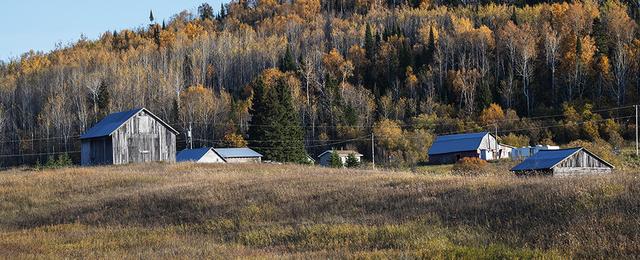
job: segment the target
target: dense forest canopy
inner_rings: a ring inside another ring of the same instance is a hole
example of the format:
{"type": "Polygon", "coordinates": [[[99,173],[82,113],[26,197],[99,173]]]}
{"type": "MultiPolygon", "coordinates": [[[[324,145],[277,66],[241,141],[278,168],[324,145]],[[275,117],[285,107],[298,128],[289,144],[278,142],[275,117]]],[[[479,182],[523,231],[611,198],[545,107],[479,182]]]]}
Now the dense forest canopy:
{"type": "MultiPolygon", "coordinates": [[[[291,100],[304,135],[304,144],[311,155],[330,148],[359,148],[367,156],[371,132],[376,135],[377,151],[385,163],[410,164],[426,160],[426,151],[434,135],[484,130],[498,132],[504,142],[516,145],[547,143],[565,144],[579,140],[599,142],[608,147],[620,147],[633,136],[633,106],[640,97],[640,42],[638,26],[640,1],[621,2],[617,0],[560,2],[522,1],[506,3],[490,1],[391,1],[349,0],[333,1],[302,0],[294,1],[232,1],[216,9],[204,3],[196,14],[181,12],[168,21],[151,21],[146,28],[107,32],[96,40],[81,39],[77,42],[48,53],[31,52],[0,65],[0,159],[3,165],[29,163],[60,153],[77,153],[79,135],[106,114],[135,107],[146,107],[181,131],[192,126],[195,146],[238,146],[255,143],[249,135],[255,83],[267,88],[284,83],[291,91],[291,100]],[[277,75],[278,80],[269,80],[269,75],[277,75]]],[[[185,146],[184,135],[180,135],[179,148],[185,146]]],[[[273,144],[283,141],[274,137],[273,144]]]]}

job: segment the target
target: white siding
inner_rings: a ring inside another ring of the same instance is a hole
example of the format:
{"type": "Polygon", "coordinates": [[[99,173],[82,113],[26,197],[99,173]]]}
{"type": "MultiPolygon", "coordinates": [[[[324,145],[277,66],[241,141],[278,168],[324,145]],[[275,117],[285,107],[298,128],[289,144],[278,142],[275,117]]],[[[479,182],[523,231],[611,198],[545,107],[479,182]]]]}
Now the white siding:
{"type": "Polygon", "coordinates": [[[211,150],[209,150],[206,154],[202,156],[202,158],[196,162],[201,163],[225,163],[225,162],[218,154],[211,150]]]}

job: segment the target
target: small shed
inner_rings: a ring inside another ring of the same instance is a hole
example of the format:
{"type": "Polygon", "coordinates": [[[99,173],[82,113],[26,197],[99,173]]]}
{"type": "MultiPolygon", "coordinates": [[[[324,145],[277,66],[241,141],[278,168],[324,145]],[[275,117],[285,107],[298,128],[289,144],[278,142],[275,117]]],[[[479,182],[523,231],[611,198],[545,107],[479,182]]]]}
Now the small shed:
{"type": "Polygon", "coordinates": [[[597,156],[584,148],[583,147],[553,150],[541,150],[510,170],[519,175],[530,174],[528,173],[560,176],[575,175],[592,174],[611,173],[614,168],[613,165],[597,156]]]}
{"type": "Polygon", "coordinates": [[[469,157],[474,157],[486,160],[496,160],[508,157],[511,147],[499,144],[495,136],[488,132],[482,132],[478,133],[473,133],[449,135],[437,136],[434,142],[428,152],[430,164],[451,164],[456,162],[462,158],[469,157]]]}
{"type": "Polygon", "coordinates": [[[335,152],[337,153],[341,160],[343,165],[345,165],[349,156],[352,155],[355,157],[358,162],[361,162],[361,157],[362,159],[363,155],[353,150],[327,150],[319,155],[318,158],[319,165],[324,166],[330,166],[331,159],[331,155],[334,151],[335,152]]]}
{"type": "Polygon", "coordinates": [[[85,166],[92,165],[124,164],[160,161],[175,162],[176,150],[176,136],[179,132],[143,107],[132,110],[110,114],[104,118],[81,136],[81,165],[85,166]]]}
{"type": "Polygon", "coordinates": [[[207,163],[227,163],[214,149],[210,148],[199,148],[197,149],[186,149],[178,153],[176,157],[176,162],[186,162],[207,163]]]}
{"type": "Polygon", "coordinates": [[[263,155],[260,154],[253,150],[249,148],[212,148],[218,154],[228,163],[261,163],[263,155]]]}

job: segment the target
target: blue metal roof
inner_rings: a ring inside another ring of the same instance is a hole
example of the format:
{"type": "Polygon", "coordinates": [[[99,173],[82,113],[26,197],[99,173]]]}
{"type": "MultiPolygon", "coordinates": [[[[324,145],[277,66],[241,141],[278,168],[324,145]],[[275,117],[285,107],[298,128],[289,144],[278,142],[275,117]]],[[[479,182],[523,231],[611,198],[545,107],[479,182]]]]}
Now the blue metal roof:
{"type": "Polygon", "coordinates": [[[143,110],[155,119],[167,127],[168,129],[177,134],[178,132],[169,125],[153,114],[144,108],[138,108],[127,111],[119,112],[108,115],[82,135],[81,134],[80,139],[88,139],[102,137],[111,135],[115,131],[120,127],[128,120],[139,112],[143,110]]]}
{"type": "Polygon", "coordinates": [[[132,117],[142,110],[144,108],[137,108],[132,110],[115,113],[108,115],[82,135],[81,135],[80,139],[87,139],[108,136],[116,130],[125,123],[128,119],[132,117]]]}
{"type": "Polygon", "coordinates": [[[258,157],[262,157],[262,155],[249,148],[214,148],[214,151],[218,153],[221,157],[226,158],[247,158],[258,157]]]}
{"type": "Polygon", "coordinates": [[[518,165],[511,169],[511,171],[530,171],[550,169],[575,153],[583,149],[584,148],[578,147],[579,148],[574,148],[555,150],[542,150],[532,156],[528,158],[518,165]]]}
{"type": "Polygon", "coordinates": [[[206,148],[190,149],[186,149],[179,152],[176,157],[176,161],[178,162],[197,161],[201,159],[211,148],[208,148],[204,147],[206,148]]]}
{"type": "Polygon", "coordinates": [[[478,133],[460,134],[451,135],[437,136],[430,149],[429,150],[428,154],[431,155],[443,154],[456,152],[471,151],[477,150],[479,148],[483,138],[490,133],[486,132],[482,132],[478,133]]]}

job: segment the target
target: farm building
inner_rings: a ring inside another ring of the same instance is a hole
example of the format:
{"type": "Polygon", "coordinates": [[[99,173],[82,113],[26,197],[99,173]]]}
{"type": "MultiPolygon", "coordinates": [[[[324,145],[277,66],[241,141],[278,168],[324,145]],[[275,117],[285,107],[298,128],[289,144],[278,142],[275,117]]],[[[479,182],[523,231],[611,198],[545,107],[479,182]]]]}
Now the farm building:
{"type": "Polygon", "coordinates": [[[609,173],[614,169],[614,166],[582,147],[576,148],[553,150],[542,150],[528,158],[510,170],[519,175],[530,173],[538,173],[557,176],[576,175],[586,174],[609,173]]]}
{"type": "Polygon", "coordinates": [[[249,148],[213,148],[214,151],[223,158],[225,162],[230,163],[261,163],[263,156],[255,151],[249,148]]]}
{"type": "Polygon", "coordinates": [[[332,153],[335,152],[337,153],[341,160],[343,165],[345,165],[349,156],[349,155],[353,155],[359,163],[360,162],[363,155],[357,152],[358,151],[348,150],[327,150],[318,156],[319,160],[318,161],[320,166],[330,166],[331,156],[332,153]]]}
{"type": "Polygon", "coordinates": [[[465,157],[476,157],[485,160],[494,160],[508,158],[511,151],[512,147],[504,145],[498,144],[497,140],[494,135],[487,132],[460,134],[451,135],[437,136],[429,151],[429,162],[432,164],[447,164],[454,163],[465,157]]]}
{"type": "Polygon", "coordinates": [[[210,148],[199,148],[197,149],[186,149],[178,153],[176,157],[176,162],[186,162],[207,163],[227,163],[214,149],[210,148]]]}
{"type": "Polygon", "coordinates": [[[144,108],[140,108],[108,115],[81,136],[81,162],[82,166],[95,165],[122,164],[161,161],[174,162],[176,154],[176,136],[178,132],[159,118],[144,108]]]}
{"type": "Polygon", "coordinates": [[[510,156],[512,159],[519,160],[525,159],[530,157],[543,150],[557,150],[561,148],[559,146],[543,145],[536,145],[538,146],[521,147],[517,148],[513,148],[510,156]]]}

